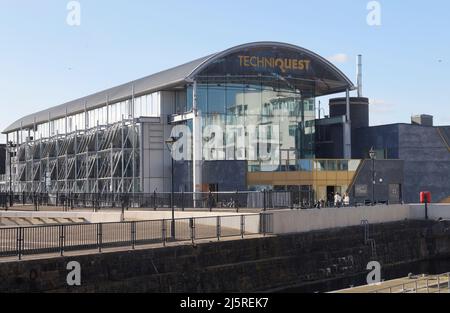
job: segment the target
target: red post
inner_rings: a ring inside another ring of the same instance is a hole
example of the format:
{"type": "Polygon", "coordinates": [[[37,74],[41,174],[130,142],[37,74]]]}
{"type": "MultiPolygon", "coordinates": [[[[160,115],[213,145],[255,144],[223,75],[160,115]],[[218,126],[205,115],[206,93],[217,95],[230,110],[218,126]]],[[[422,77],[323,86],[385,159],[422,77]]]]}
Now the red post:
{"type": "Polygon", "coordinates": [[[431,192],[430,192],[425,191],[420,193],[420,202],[425,204],[425,219],[428,220],[428,204],[431,203],[432,199],[431,196],[431,192]]]}

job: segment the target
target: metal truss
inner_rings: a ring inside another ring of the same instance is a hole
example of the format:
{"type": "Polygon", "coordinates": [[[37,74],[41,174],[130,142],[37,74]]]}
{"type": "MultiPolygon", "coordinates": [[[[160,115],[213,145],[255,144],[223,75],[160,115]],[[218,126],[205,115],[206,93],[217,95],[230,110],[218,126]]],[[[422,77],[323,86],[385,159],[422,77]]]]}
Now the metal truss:
{"type": "Polygon", "coordinates": [[[14,148],[15,156],[11,159],[13,171],[13,192],[18,193],[116,193],[129,193],[140,192],[140,142],[139,133],[140,125],[131,120],[125,120],[116,124],[100,126],[93,128],[75,132],[65,135],[57,135],[50,138],[35,140],[30,140],[14,148]]]}

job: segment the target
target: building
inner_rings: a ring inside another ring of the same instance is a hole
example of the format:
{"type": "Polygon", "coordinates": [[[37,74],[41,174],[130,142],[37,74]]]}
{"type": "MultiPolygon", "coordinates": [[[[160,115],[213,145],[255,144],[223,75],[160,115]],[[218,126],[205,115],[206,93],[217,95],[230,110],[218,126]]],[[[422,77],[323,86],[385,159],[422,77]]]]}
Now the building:
{"type": "MultiPolygon", "coordinates": [[[[373,146],[377,153],[378,173],[378,179],[387,177],[391,184],[397,182],[403,184],[399,192],[403,193],[401,197],[406,203],[418,203],[420,191],[431,191],[434,202],[450,202],[450,126],[433,126],[432,122],[425,125],[419,125],[413,120],[411,124],[395,124],[361,128],[357,130],[353,158],[362,158],[366,157],[369,146],[373,146]]],[[[378,184],[378,192],[382,195],[389,191],[398,187],[387,184],[378,184]]],[[[368,167],[364,171],[369,172],[368,167]]],[[[370,163],[365,166],[370,167],[370,163]]]]}
{"type": "Polygon", "coordinates": [[[7,179],[5,165],[6,167],[6,152],[7,154],[6,145],[4,144],[0,144],[0,192],[4,192],[8,190],[7,187],[6,183],[7,179]]]}
{"type": "MultiPolygon", "coordinates": [[[[363,98],[360,81],[357,97],[350,97],[350,93],[358,88],[340,70],[324,58],[306,49],[285,43],[269,42],[258,42],[241,45],[150,76],[21,118],[2,132],[7,136],[9,154],[6,161],[7,176],[14,192],[85,193],[93,192],[112,193],[141,193],[177,191],[191,192],[259,190],[269,189],[293,191],[298,202],[310,202],[329,198],[335,192],[349,192],[361,201],[371,197],[370,188],[372,180],[366,169],[367,147],[374,146],[379,153],[385,145],[378,145],[378,137],[370,137],[372,144],[364,134],[378,136],[378,129],[369,127],[368,98],[363,98]],[[345,92],[345,97],[330,100],[330,117],[320,119],[316,118],[316,99],[320,97],[345,92]]],[[[377,174],[386,178],[378,183],[378,200],[401,201],[405,192],[404,171],[409,165],[388,148],[394,160],[376,160],[377,174]]]]}

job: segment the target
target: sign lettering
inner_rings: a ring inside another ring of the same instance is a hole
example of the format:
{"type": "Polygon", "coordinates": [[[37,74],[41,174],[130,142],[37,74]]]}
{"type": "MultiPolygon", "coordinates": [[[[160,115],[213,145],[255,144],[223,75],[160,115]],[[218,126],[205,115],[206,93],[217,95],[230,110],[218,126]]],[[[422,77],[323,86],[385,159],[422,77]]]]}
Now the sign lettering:
{"type": "Polygon", "coordinates": [[[264,57],[254,56],[242,55],[238,56],[241,67],[268,68],[274,69],[278,68],[284,73],[289,70],[300,71],[309,71],[311,62],[310,60],[302,59],[292,59],[284,58],[264,57]]]}

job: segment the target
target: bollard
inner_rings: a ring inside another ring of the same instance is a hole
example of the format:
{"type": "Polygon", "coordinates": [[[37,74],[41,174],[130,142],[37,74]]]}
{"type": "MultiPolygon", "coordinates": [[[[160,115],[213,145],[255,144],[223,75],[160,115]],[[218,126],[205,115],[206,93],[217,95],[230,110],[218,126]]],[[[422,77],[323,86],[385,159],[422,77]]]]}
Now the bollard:
{"type": "Polygon", "coordinates": [[[102,228],[102,224],[100,223],[98,224],[97,225],[97,240],[98,250],[100,254],[102,251],[103,232],[102,228]]]}
{"type": "Polygon", "coordinates": [[[184,196],[184,190],[182,190],[182,196],[181,194],[182,200],[181,198],[182,206],[182,211],[184,212],[185,211],[184,196]]]}
{"type": "Polygon", "coordinates": [[[212,195],[210,190],[208,197],[209,211],[212,212],[212,195]]]}
{"type": "Polygon", "coordinates": [[[195,222],[194,218],[190,218],[189,220],[189,224],[191,232],[191,237],[192,245],[195,245],[195,222]]]}
{"type": "Polygon", "coordinates": [[[136,241],[136,222],[131,222],[131,235],[132,247],[133,251],[135,249],[136,241]]]}
{"type": "Polygon", "coordinates": [[[163,246],[166,246],[167,235],[166,222],[165,220],[160,221],[162,222],[162,228],[161,226],[162,234],[162,238],[163,246]]]}
{"type": "Polygon", "coordinates": [[[221,233],[221,217],[219,216],[217,216],[216,224],[216,228],[217,240],[220,241],[221,233]]]}
{"type": "Polygon", "coordinates": [[[264,189],[263,192],[263,211],[267,211],[266,195],[266,189],[264,189]]]}
{"type": "Polygon", "coordinates": [[[60,256],[62,256],[64,255],[65,243],[65,225],[60,225],[59,230],[59,242],[60,256]]]}

